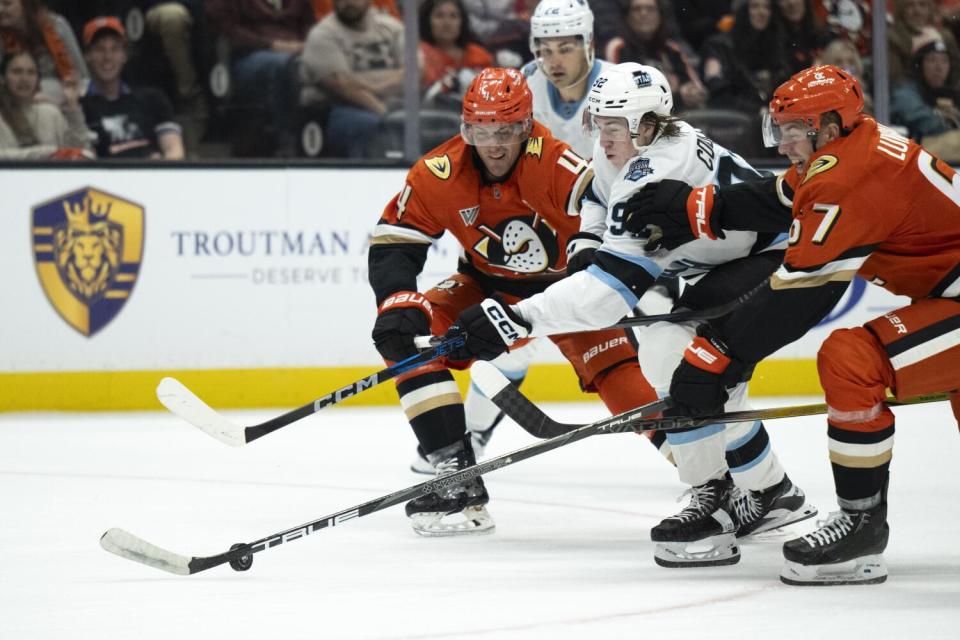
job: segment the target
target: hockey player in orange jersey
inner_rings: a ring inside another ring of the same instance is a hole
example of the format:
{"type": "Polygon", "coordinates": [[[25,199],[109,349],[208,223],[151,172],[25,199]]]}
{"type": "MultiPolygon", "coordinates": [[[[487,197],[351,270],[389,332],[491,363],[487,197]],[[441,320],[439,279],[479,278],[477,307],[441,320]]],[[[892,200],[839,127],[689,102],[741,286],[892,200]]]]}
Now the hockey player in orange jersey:
{"type": "Polygon", "coordinates": [[[722,403],[729,373],[758,361],[811,329],[837,302],[855,274],[914,302],[857,328],[834,330],[818,351],[817,365],[828,406],[829,451],[840,508],[818,530],[784,544],[785,564],[780,578],[791,585],[883,583],[888,573],[882,554],[889,536],[886,495],[894,432],[894,416],[884,401],[888,387],[898,398],[949,391],[954,412],[960,422],[960,233],[960,178],[950,167],[913,142],[862,114],[863,100],[858,81],[837,67],[824,65],[801,71],[776,90],[764,128],[765,140],[793,163],[783,178],[768,181],[765,194],[754,185],[698,190],[661,182],[639,198],[628,214],[636,230],[651,224],[662,229],[663,240],[675,245],[702,233],[715,236],[728,229],[790,228],[789,244],[784,263],[771,279],[770,287],[747,303],[720,328],[703,325],[674,374],[670,396],[689,413],[714,409],[722,403]]]}
{"type": "MultiPolygon", "coordinates": [[[[589,164],[532,119],[532,96],[520,71],[490,67],[476,77],[463,98],[462,133],[429,152],[413,166],[400,193],[388,203],[370,240],[369,277],[379,309],[372,338],[386,362],[397,362],[417,352],[412,339],[417,335],[443,335],[462,310],[493,295],[511,303],[539,292],[565,274],[567,240],[579,230],[579,200],[590,178],[589,164]],[[445,231],[453,234],[463,247],[458,272],[422,294],[417,292],[417,281],[430,247],[445,231]]],[[[472,443],[466,432],[462,399],[449,369],[466,369],[471,362],[442,358],[398,378],[397,386],[401,404],[426,456],[441,474],[476,463],[472,443]]],[[[584,388],[598,392],[609,409],[616,413],[656,400],[656,394],[641,374],[635,348],[624,330],[611,330],[557,337],[554,342],[572,363],[584,388]]],[[[480,477],[410,501],[405,508],[415,531],[423,535],[453,535],[488,532],[495,526],[485,508],[489,496],[480,477]]]]}

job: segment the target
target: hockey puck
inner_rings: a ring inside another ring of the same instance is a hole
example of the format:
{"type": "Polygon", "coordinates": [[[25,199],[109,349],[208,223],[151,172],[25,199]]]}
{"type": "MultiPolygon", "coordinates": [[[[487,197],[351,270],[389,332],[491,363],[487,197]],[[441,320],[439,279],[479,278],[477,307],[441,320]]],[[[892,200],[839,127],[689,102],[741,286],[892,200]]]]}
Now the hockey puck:
{"type": "Polygon", "coordinates": [[[241,550],[245,552],[240,555],[235,556],[229,561],[230,567],[236,571],[246,571],[251,568],[253,560],[253,554],[249,550],[249,546],[243,543],[238,543],[231,546],[230,551],[241,550]]]}

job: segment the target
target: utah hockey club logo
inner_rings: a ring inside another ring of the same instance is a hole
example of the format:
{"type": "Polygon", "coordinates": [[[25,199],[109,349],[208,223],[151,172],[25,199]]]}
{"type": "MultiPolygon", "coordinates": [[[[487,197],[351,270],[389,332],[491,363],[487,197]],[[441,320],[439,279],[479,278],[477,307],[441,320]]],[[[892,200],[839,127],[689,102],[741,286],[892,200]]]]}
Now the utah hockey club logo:
{"type": "Polygon", "coordinates": [[[649,73],[645,71],[635,71],[633,74],[635,83],[638,88],[648,87],[652,85],[652,79],[649,73]]]}
{"type": "Polygon", "coordinates": [[[47,297],[57,312],[70,326],[87,337],[94,335],[118,314],[129,298],[137,278],[142,259],[144,236],[144,207],[121,198],[92,188],[83,188],[34,207],[32,214],[32,234],[34,257],[39,280],[47,297]]]}

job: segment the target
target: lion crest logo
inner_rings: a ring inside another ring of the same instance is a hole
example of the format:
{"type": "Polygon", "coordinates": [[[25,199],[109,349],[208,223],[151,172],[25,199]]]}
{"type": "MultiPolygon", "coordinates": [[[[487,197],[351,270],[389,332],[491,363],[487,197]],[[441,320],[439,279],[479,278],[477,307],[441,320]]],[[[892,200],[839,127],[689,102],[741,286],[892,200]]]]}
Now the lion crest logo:
{"type": "Polygon", "coordinates": [[[87,187],[35,207],[33,211],[33,237],[35,261],[41,284],[50,302],[67,323],[85,336],[93,336],[116,316],[128,300],[139,273],[143,248],[144,208],[121,198],[87,187]]]}

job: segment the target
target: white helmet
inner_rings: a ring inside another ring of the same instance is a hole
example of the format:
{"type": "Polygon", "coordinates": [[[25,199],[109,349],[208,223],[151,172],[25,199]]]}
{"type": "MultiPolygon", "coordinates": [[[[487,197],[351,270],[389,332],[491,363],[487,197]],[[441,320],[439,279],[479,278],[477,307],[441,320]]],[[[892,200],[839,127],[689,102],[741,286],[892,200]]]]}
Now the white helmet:
{"type": "MultiPolygon", "coordinates": [[[[593,44],[593,26],[594,18],[586,0],[541,0],[536,7],[531,18],[530,38],[529,43],[532,54],[537,55],[537,39],[574,36],[581,36],[588,66],[592,67],[594,59],[593,44]]],[[[537,56],[538,66],[540,61],[537,56]]]]}
{"type": "Polygon", "coordinates": [[[626,118],[632,136],[636,136],[639,130],[640,121],[645,114],[651,112],[661,116],[670,116],[673,106],[673,97],[668,81],[662,72],[653,67],[633,62],[619,64],[602,72],[595,80],[587,95],[587,108],[584,114],[585,126],[589,125],[588,117],[597,116],[626,118]]]}

